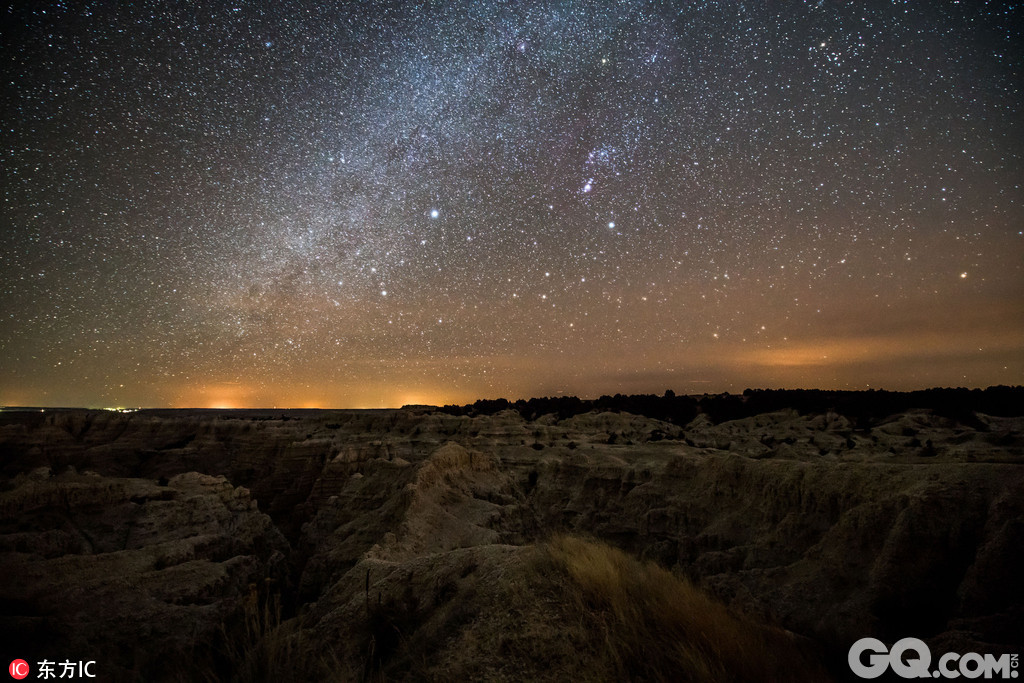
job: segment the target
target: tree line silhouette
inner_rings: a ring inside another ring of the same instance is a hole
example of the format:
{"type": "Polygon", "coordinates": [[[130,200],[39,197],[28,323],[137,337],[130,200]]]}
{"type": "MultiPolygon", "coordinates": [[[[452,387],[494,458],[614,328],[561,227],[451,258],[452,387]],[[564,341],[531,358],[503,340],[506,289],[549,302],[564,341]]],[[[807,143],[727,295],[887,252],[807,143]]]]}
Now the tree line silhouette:
{"type": "Polygon", "coordinates": [[[769,412],[792,409],[802,414],[822,414],[833,412],[847,417],[857,427],[865,428],[891,415],[914,409],[924,409],[968,425],[979,426],[976,413],[1003,417],[1024,415],[1024,386],[1000,386],[985,389],[937,388],[908,392],[877,390],[852,391],[747,389],[741,394],[676,395],[671,389],[662,394],[604,395],[596,399],[581,399],[575,396],[532,398],[527,400],[483,399],[467,405],[447,405],[439,409],[448,414],[469,416],[490,415],[512,409],[529,422],[546,415],[555,415],[559,420],[593,411],[626,412],[684,426],[703,413],[714,424],[769,412]]]}

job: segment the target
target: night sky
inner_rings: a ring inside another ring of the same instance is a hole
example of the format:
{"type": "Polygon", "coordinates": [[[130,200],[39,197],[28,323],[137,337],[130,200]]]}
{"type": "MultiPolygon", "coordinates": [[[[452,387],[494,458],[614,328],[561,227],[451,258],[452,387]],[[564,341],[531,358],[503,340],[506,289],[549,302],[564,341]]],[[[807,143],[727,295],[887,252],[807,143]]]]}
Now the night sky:
{"type": "Polygon", "coordinates": [[[1024,383],[1024,79],[1024,9],[999,2],[668,2],[285,2],[18,2],[5,7],[0,46],[4,67],[0,249],[0,405],[374,407],[567,394],[738,392],[747,387],[906,389],[1024,383]]]}

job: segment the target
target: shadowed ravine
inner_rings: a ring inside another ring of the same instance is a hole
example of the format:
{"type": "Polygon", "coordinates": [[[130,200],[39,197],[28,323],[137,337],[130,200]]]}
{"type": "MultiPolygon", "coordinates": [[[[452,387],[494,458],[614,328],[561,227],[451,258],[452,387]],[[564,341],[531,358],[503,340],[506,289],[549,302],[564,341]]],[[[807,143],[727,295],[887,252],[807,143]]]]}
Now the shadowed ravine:
{"type": "Polygon", "coordinates": [[[28,411],[0,413],[0,573],[0,634],[8,657],[95,660],[105,679],[568,680],[770,680],[826,677],[815,660],[843,679],[846,652],[856,639],[919,637],[937,651],[1018,652],[1024,639],[1024,590],[1018,576],[1024,536],[1024,418],[968,411],[952,416],[917,408],[882,417],[850,416],[834,411],[782,409],[714,423],[705,411],[684,426],[628,413],[598,412],[527,419],[513,410],[470,416],[423,408],[378,411],[28,411]]]}

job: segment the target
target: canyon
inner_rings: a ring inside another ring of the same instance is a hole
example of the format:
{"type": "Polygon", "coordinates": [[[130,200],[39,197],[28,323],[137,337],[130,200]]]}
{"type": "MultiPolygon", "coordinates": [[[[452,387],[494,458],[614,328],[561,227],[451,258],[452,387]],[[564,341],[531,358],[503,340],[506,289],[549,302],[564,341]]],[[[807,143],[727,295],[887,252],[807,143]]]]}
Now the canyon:
{"type": "MultiPolygon", "coordinates": [[[[1012,406],[998,415],[972,410],[951,414],[923,407],[867,418],[832,409],[782,408],[735,417],[702,410],[677,422],[623,411],[529,414],[509,408],[479,413],[414,406],[392,410],[4,410],[0,415],[0,632],[8,659],[91,660],[109,680],[255,679],[420,680],[563,680],[580,666],[568,653],[595,649],[595,623],[564,597],[565,579],[555,580],[544,549],[564,538],[583,538],[691,583],[725,609],[822,663],[822,678],[849,678],[845,654],[858,638],[922,638],[934,652],[1019,653],[1024,642],[1024,585],[1020,580],[1024,525],[1024,418],[1012,406]]],[[[592,681],[624,670],[589,670],[592,681]]]]}

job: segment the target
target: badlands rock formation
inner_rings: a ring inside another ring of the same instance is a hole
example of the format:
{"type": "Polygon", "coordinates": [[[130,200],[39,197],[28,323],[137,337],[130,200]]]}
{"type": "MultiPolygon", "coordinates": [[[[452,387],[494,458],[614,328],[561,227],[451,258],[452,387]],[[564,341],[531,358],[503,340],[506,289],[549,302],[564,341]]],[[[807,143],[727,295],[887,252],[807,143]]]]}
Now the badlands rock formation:
{"type": "MultiPolygon", "coordinates": [[[[559,533],[598,540],[687,578],[746,620],[777,627],[752,626],[755,641],[825,660],[833,676],[845,677],[845,651],[860,637],[921,637],[937,652],[1019,652],[1024,641],[1024,584],[1020,580],[1024,527],[1024,418],[971,413],[960,420],[917,409],[866,422],[835,413],[782,410],[714,423],[703,413],[684,426],[626,413],[597,412],[529,420],[513,410],[472,417],[421,408],[383,411],[42,411],[0,413],[0,631],[7,658],[94,660],[110,680],[267,678],[561,680],[568,678],[655,677],[640,654],[611,658],[599,644],[611,640],[617,609],[581,589],[544,543],[559,533]]],[[[751,673],[714,668],[704,680],[747,680],[751,673]]],[[[638,562],[624,573],[644,577],[656,569],[638,562]]],[[[724,646],[708,661],[735,660],[724,646]]]]}

